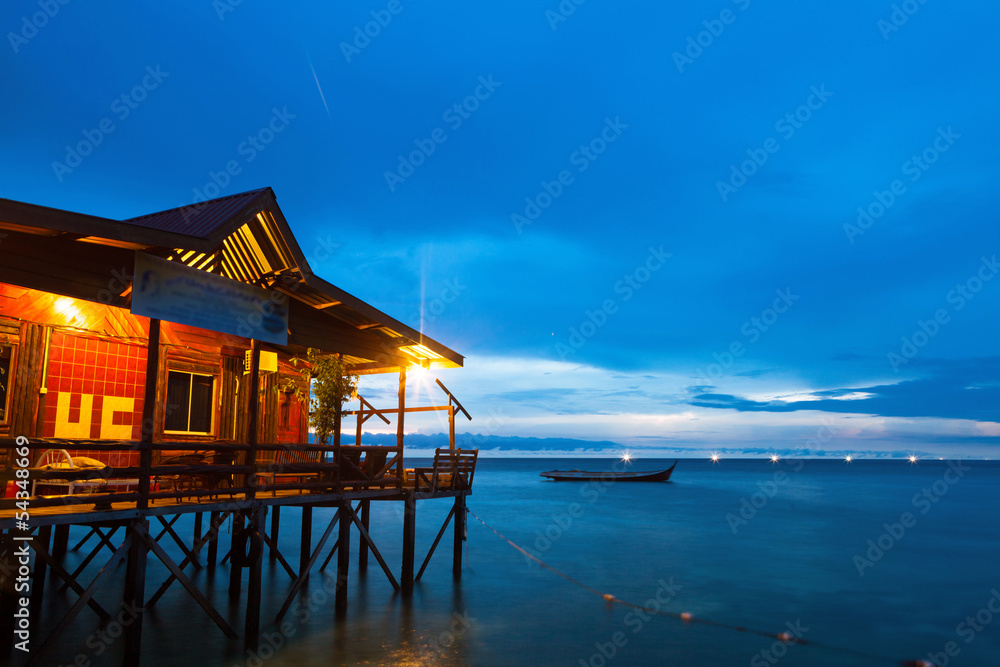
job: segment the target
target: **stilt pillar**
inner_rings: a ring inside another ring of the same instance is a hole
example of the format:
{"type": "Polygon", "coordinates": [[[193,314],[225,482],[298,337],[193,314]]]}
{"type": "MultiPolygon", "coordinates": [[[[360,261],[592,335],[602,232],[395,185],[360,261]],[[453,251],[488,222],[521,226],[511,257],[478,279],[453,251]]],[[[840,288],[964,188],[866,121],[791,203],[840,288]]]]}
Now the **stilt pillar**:
{"type": "Polygon", "coordinates": [[[311,555],[311,533],[313,508],[310,506],[303,506],[302,511],[302,521],[300,539],[300,554],[299,575],[303,577],[311,555]]]}
{"type": "MultiPolygon", "coordinates": [[[[276,505],[272,507],[270,535],[270,538],[273,544],[277,545],[280,525],[280,505],[276,505]]],[[[271,549],[269,552],[269,560],[274,561],[277,554],[275,550],[271,549]]]]}
{"type": "MultiPolygon", "coordinates": [[[[216,531],[209,541],[206,560],[210,571],[214,569],[217,561],[218,551],[219,530],[216,531]]],[[[210,526],[216,524],[220,513],[218,512],[210,512],[210,526]]]]}
{"type": "Polygon", "coordinates": [[[465,494],[460,494],[455,497],[454,510],[454,538],[453,561],[453,578],[460,581],[462,572],[462,550],[466,535],[466,498],[465,494]]]}
{"type": "Polygon", "coordinates": [[[243,554],[237,554],[245,545],[242,544],[240,537],[244,529],[245,522],[243,513],[239,511],[234,511],[231,515],[231,528],[230,551],[229,564],[230,562],[230,574],[229,593],[230,599],[234,600],[239,598],[242,586],[242,570],[243,554]]]}
{"type": "Polygon", "coordinates": [[[68,548],[69,531],[70,527],[68,524],[55,526],[54,531],[54,537],[51,554],[56,561],[61,563],[65,558],[68,548]]]}
{"type": "MultiPolygon", "coordinates": [[[[31,591],[31,613],[32,619],[36,622],[39,617],[42,603],[44,596],[45,582],[47,571],[46,563],[43,559],[36,557],[32,576],[31,591]]],[[[38,534],[33,538],[33,543],[48,551],[50,546],[52,531],[52,526],[43,526],[38,529],[38,534]]]]}
{"type": "Polygon", "coordinates": [[[252,541],[249,550],[251,558],[247,565],[248,572],[247,605],[245,620],[245,649],[256,650],[259,642],[262,576],[263,548],[264,544],[262,536],[265,527],[267,508],[261,507],[251,513],[249,524],[249,535],[248,539],[252,541]]]}
{"type": "Polygon", "coordinates": [[[414,569],[416,521],[416,499],[411,495],[407,495],[404,501],[402,569],[401,580],[401,588],[404,595],[412,594],[414,582],[414,569]]]}
{"type": "Polygon", "coordinates": [[[350,557],[350,532],[352,524],[350,517],[352,509],[349,501],[341,501],[338,530],[339,530],[337,558],[337,575],[335,595],[335,613],[338,618],[345,618],[347,610],[347,596],[348,576],[350,557]]]}
{"type": "Polygon", "coordinates": [[[144,605],[147,548],[145,543],[138,533],[138,528],[148,533],[149,523],[147,519],[136,519],[127,526],[126,538],[130,541],[126,570],[123,606],[124,618],[131,619],[131,623],[125,623],[124,659],[123,664],[127,667],[135,667],[139,665],[144,605]]]}
{"type": "MultiPolygon", "coordinates": [[[[365,574],[367,569],[369,552],[367,542],[361,538],[359,541],[359,552],[358,569],[359,575],[365,574]]],[[[366,532],[370,532],[370,507],[371,501],[365,500],[361,502],[361,511],[360,520],[366,532]]]]}

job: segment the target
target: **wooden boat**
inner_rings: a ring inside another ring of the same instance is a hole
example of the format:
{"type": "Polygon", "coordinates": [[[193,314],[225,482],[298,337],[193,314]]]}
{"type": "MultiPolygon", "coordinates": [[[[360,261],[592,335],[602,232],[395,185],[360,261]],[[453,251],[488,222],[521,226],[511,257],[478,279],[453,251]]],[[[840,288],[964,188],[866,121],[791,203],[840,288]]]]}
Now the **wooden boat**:
{"type": "Polygon", "coordinates": [[[550,471],[539,474],[554,481],[624,481],[651,482],[668,481],[677,464],[676,460],[671,467],[665,470],[655,471],[631,471],[625,472],[607,471],[599,472],[574,470],[566,471],[550,471]]]}

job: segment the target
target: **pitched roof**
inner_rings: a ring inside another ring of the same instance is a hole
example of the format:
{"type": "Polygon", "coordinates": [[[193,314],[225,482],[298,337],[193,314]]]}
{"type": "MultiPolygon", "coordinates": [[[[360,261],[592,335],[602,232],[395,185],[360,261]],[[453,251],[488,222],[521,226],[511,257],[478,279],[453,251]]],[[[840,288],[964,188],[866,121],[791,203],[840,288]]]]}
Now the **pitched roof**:
{"type": "MultiPolygon", "coordinates": [[[[279,290],[298,303],[296,323],[290,323],[290,344],[344,352],[360,372],[380,372],[407,365],[461,367],[465,357],[358,298],[314,275],[277,203],[272,188],[262,188],[209,201],[119,221],[0,198],[0,228],[12,232],[5,245],[22,251],[0,254],[0,281],[88,300],[100,298],[113,271],[132,265],[135,251],[147,252],[239,281],[279,290]],[[66,264],[44,262],[53,254],[77,259],[66,264]]],[[[111,304],[129,308],[127,291],[111,296],[111,304]]]]}
{"type": "Polygon", "coordinates": [[[220,198],[127,219],[122,222],[144,227],[204,238],[211,238],[216,231],[232,222],[235,217],[242,213],[246,216],[247,210],[255,208],[254,204],[262,200],[271,191],[270,187],[253,190],[220,198]]]}

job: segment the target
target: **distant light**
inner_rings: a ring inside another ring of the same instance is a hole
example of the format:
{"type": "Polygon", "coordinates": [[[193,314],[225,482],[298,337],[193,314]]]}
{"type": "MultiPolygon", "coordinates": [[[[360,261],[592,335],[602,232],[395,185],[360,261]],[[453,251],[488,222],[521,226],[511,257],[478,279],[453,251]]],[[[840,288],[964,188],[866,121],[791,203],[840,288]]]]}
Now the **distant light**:
{"type": "Polygon", "coordinates": [[[844,460],[848,463],[852,462],[853,458],[851,455],[847,455],[844,460]]]}
{"type": "Polygon", "coordinates": [[[914,455],[910,455],[908,460],[911,464],[915,464],[917,461],[917,457],[914,455]]]}
{"type": "Polygon", "coordinates": [[[775,455],[771,455],[770,459],[772,463],[776,463],[780,460],[779,459],[778,455],[774,454],[775,455]]]}
{"type": "Polygon", "coordinates": [[[632,457],[630,453],[627,451],[623,453],[622,458],[621,460],[626,463],[630,462],[632,457]]]}
{"type": "Polygon", "coordinates": [[[712,453],[711,457],[711,461],[714,463],[718,463],[720,456],[716,453],[712,453]]]}

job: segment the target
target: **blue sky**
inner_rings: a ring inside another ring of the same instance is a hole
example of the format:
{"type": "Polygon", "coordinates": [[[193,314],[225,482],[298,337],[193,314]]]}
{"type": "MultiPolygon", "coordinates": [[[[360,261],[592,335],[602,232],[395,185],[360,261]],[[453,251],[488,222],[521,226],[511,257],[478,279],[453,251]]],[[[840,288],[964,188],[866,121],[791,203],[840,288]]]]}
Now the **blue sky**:
{"type": "MultiPolygon", "coordinates": [[[[591,2],[428,3],[412,0],[281,5],[250,0],[115,6],[12,0],[0,8],[0,72],[6,103],[0,106],[0,196],[121,219],[192,202],[202,192],[230,194],[269,185],[317,273],[468,356],[467,368],[441,375],[478,419],[461,429],[503,437],[554,437],[616,442],[637,450],[856,451],[991,456],[1000,440],[999,270],[997,166],[1000,54],[992,28],[1000,17],[996,3],[843,2],[820,6],[720,0],[661,6],[591,2]],[[67,152],[82,141],[97,144],[78,160],[67,152]]],[[[390,386],[372,381],[369,394],[387,397],[390,386]]],[[[438,423],[416,423],[413,428],[434,433],[438,423]]]]}

